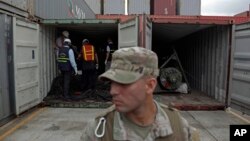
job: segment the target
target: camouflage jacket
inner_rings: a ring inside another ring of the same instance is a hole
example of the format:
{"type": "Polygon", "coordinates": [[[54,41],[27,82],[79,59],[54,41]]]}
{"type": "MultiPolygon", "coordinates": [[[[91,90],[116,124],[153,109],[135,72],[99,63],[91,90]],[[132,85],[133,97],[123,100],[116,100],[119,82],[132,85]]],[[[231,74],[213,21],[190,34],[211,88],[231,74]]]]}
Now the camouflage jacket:
{"type": "MultiPolygon", "coordinates": [[[[171,136],[173,133],[173,127],[171,127],[171,122],[170,124],[169,116],[164,112],[163,108],[165,105],[160,104],[155,101],[158,111],[157,109],[156,119],[150,132],[147,137],[143,139],[130,129],[128,129],[128,127],[124,125],[122,120],[121,119],[120,113],[115,111],[114,110],[114,105],[109,108],[103,113],[98,116],[99,117],[103,117],[109,113],[113,111],[114,111],[114,119],[113,126],[113,133],[108,133],[112,131],[105,131],[105,134],[111,134],[113,135],[112,140],[127,141],[153,141],[158,139],[159,138],[166,137],[171,136]]],[[[98,138],[95,134],[95,129],[96,131],[98,125],[98,121],[94,120],[90,121],[88,125],[86,126],[82,135],[81,138],[82,141],[100,141],[103,139],[98,138]]],[[[199,134],[197,130],[189,125],[187,121],[182,117],[180,115],[181,122],[183,129],[184,137],[184,141],[199,141],[199,134]]],[[[106,127],[98,127],[102,130],[106,127]]],[[[103,126],[103,124],[100,125],[103,126]]]]}

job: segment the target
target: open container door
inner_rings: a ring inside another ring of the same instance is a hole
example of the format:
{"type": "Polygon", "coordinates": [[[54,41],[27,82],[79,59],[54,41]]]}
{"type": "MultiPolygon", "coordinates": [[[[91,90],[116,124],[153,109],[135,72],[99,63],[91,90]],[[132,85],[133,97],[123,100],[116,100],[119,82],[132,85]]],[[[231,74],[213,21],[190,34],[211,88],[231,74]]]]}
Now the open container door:
{"type": "Polygon", "coordinates": [[[145,35],[144,33],[145,39],[145,48],[151,50],[152,50],[152,23],[148,17],[145,17],[145,23],[144,21],[145,25],[145,35]]]}
{"type": "Polygon", "coordinates": [[[140,19],[140,25],[144,25],[142,26],[140,26],[140,33],[144,33],[142,34],[140,34],[142,38],[141,41],[142,41],[140,45],[141,46],[145,47],[147,49],[152,50],[152,22],[148,16],[146,15],[144,15],[140,17],[141,21],[140,19]]]}
{"type": "Polygon", "coordinates": [[[39,25],[35,23],[33,23],[15,18],[13,18],[13,37],[14,59],[14,65],[15,87],[15,99],[16,115],[17,115],[26,110],[36,105],[41,102],[41,100],[39,92],[39,61],[39,50],[38,46],[39,42],[39,25]]]}
{"type": "Polygon", "coordinates": [[[119,23],[118,28],[118,48],[123,48],[128,47],[139,46],[139,21],[138,17],[136,17],[131,19],[130,19],[124,22],[119,23]]]}
{"type": "Polygon", "coordinates": [[[238,25],[235,26],[235,37],[234,35],[235,42],[235,46],[233,60],[233,66],[231,92],[231,103],[230,103],[232,107],[237,109],[244,113],[250,114],[250,64],[250,50],[249,46],[250,42],[250,25],[249,23],[250,22],[238,25]]]}

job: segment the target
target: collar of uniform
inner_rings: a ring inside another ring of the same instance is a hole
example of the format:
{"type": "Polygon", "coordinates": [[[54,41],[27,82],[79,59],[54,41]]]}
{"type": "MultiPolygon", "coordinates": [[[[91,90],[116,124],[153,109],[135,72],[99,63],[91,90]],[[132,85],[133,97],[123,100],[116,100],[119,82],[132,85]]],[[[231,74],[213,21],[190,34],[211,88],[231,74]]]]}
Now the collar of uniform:
{"type": "MultiPolygon", "coordinates": [[[[153,124],[152,130],[147,138],[156,139],[154,138],[163,137],[173,134],[173,131],[171,127],[170,121],[168,117],[164,111],[156,101],[155,102],[157,108],[157,112],[155,121],[153,124]]],[[[121,121],[121,117],[120,113],[116,112],[115,111],[113,130],[113,136],[114,140],[134,140],[133,136],[130,135],[132,134],[128,134],[128,131],[131,132],[131,130],[126,130],[126,129],[122,120],[121,121]]]]}
{"type": "Polygon", "coordinates": [[[157,108],[157,112],[155,122],[154,121],[153,126],[151,134],[152,138],[154,138],[154,139],[159,137],[163,137],[173,134],[173,132],[170,121],[167,115],[160,105],[159,105],[157,101],[155,101],[155,104],[157,108]]]}

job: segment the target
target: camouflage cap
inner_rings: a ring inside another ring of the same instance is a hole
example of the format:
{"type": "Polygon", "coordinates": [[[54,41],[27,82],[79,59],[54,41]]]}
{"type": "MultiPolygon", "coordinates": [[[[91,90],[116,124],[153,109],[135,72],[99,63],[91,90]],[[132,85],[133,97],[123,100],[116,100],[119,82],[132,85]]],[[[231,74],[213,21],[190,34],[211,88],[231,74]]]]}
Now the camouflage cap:
{"type": "Polygon", "coordinates": [[[136,81],[143,76],[151,75],[153,76],[157,76],[159,75],[158,62],[158,58],[156,54],[152,51],[141,47],[130,47],[128,48],[123,48],[118,50],[114,52],[112,56],[112,60],[110,69],[106,71],[106,72],[99,76],[99,79],[106,79],[120,83],[124,84],[128,84],[132,83],[136,81]]]}

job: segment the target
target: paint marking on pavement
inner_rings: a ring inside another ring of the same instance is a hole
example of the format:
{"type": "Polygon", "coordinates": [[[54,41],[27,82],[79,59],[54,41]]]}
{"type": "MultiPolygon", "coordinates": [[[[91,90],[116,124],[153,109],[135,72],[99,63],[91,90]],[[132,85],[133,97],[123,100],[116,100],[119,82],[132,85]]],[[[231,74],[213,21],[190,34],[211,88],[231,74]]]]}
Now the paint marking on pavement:
{"type": "Polygon", "coordinates": [[[18,123],[13,127],[7,131],[5,132],[1,135],[0,136],[0,141],[2,140],[11,134],[19,128],[24,125],[30,121],[40,113],[44,111],[46,108],[40,108],[40,109],[34,112],[19,123],[18,123]]]}
{"type": "Polygon", "coordinates": [[[239,114],[231,110],[231,108],[227,108],[226,111],[231,114],[232,114],[242,120],[248,124],[250,124],[250,121],[239,114]]]}

